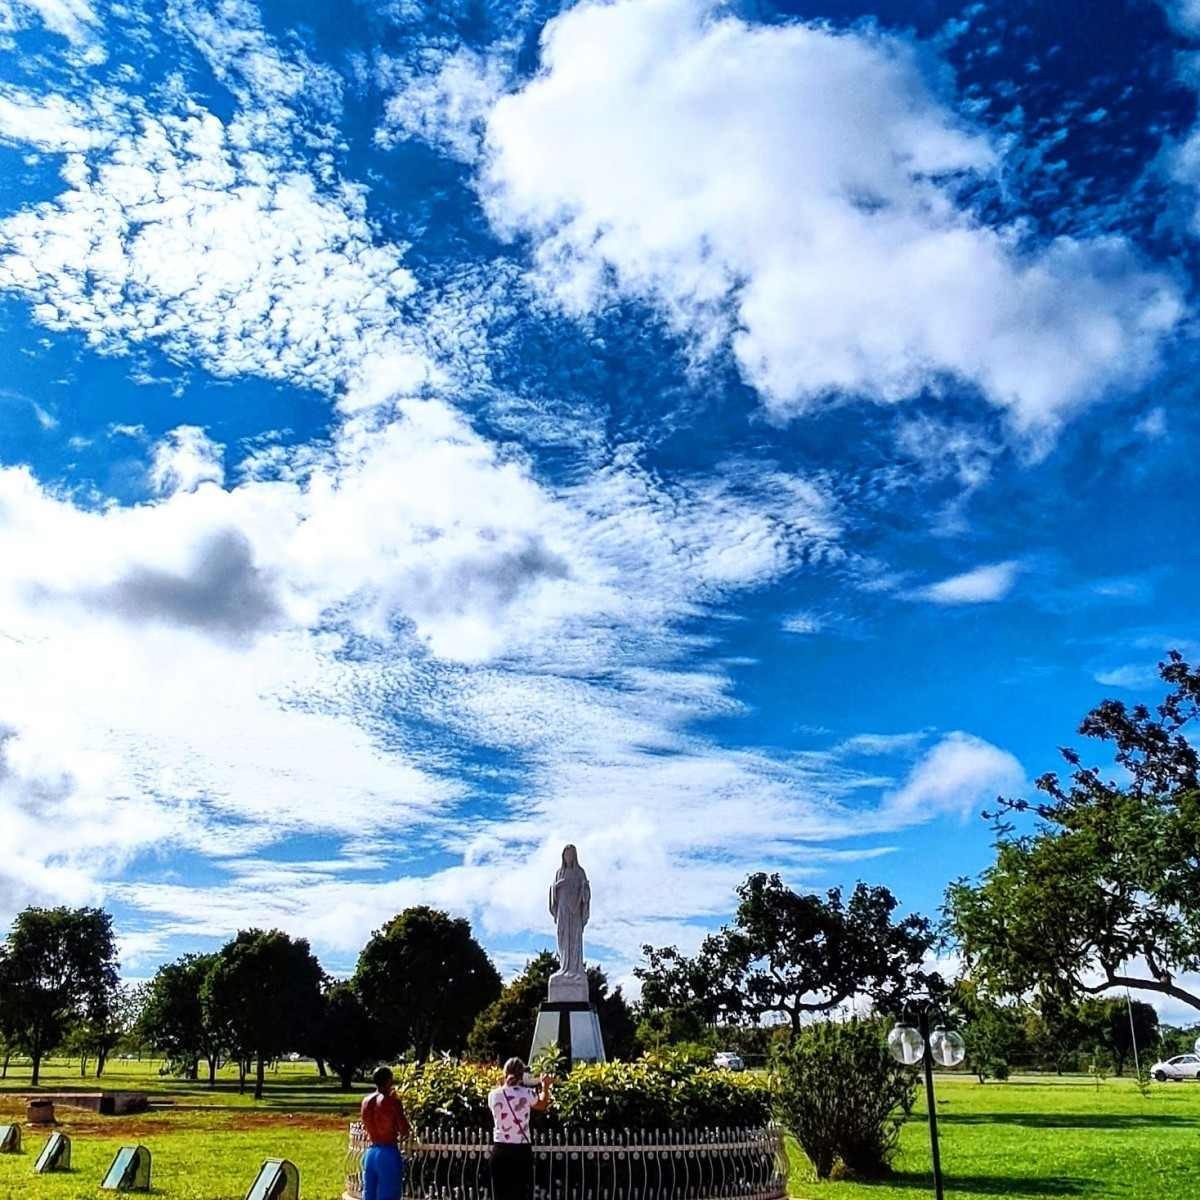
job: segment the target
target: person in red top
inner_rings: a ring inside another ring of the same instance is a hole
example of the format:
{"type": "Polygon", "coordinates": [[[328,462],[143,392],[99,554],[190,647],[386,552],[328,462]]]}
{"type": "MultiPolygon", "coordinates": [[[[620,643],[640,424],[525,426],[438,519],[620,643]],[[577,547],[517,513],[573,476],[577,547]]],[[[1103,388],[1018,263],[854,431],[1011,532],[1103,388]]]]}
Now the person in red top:
{"type": "Polygon", "coordinates": [[[400,1200],[404,1182],[405,1162],[398,1145],[398,1140],[408,1136],[410,1128],[401,1103],[395,1092],[393,1072],[387,1067],[379,1067],[372,1076],[376,1091],[362,1100],[360,1114],[362,1126],[371,1144],[363,1159],[363,1200],[400,1200]]]}

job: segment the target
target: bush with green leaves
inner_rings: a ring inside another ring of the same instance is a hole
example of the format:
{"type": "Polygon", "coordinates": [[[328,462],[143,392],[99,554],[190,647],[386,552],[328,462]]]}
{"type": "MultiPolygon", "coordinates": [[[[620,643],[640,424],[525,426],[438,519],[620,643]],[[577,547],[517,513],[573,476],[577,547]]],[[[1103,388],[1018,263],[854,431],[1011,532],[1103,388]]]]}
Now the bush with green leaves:
{"type": "MultiPolygon", "coordinates": [[[[619,1130],[655,1130],[674,1128],[761,1126],[771,1118],[770,1091],[763,1079],[699,1065],[683,1054],[649,1054],[633,1062],[579,1064],[555,1084],[551,1108],[541,1120],[553,1127],[599,1126],[619,1130]]],[[[502,1081],[497,1068],[442,1058],[419,1064],[403,1064],[395,1068],[397,1089],[410,1120],[417,1127],[490,1128],[487,1093],[502,1081]]]]}
{"type": "Polygon", "coordinates": [[[550,1117],[553,1122],[567,1126],[599,1126],[628,1130],[710,1127],[744,1127],[764,1125],[770,1118],[770,1090],[762,1079],[701,1065],[684,1055],[650,1053],[631,1063],[578,1064],[556,1087],[550,1117]]]}
{"type": "Polygon", "coordinates": [[[463,1063],[447,1058],[435,1058],[422,1063],[406,1063],[394,1068],[396,1087],[409,1119],[416,1128],[447,1127],[467,1129],[491,1128],[491,1116],[487,1101],[488,1092],[500,1082],[496,1069],[470,1063],[463,1063]]]}
{"type": "Polygon", "coordinates": [[[776,1083],[776,1116],[807,1155],[819,1180],[838,1174],[877,1176],[886,1173],[895,1150],[902,1120],[897,1111],[911,1106],[916,1084],[915,1072],[896,1063],[887,1052],[884,1029],[881,1023],[853,1021],[844,1024],[825,1022],[802,1028],[774,1060],[776,1083]]]}

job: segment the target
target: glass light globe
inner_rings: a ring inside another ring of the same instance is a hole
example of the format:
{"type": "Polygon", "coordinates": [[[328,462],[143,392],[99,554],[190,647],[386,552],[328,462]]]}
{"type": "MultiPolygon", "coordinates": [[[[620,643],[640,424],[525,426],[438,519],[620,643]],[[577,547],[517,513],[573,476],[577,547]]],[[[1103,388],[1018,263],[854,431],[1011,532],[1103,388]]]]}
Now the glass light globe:
{"type": "Polygon", "coordinates": [[[966,1054],[965,1040],[955,1031],[948,1031],[940,1027],[933,1031],[930,1038],[930,1048],[934,1061],[945,1067],[955,1067],[962,1063],[966,1054]]]}
{"type": "Polygon", "coordinates": [[[905,1065],[912,1066],[922,1062],[924,1045],[920,1032],[914,1027],[903,1025],[896,1025],[889,1034],[887,1041],[889,1051],[895,1060],[905,1065]]]}

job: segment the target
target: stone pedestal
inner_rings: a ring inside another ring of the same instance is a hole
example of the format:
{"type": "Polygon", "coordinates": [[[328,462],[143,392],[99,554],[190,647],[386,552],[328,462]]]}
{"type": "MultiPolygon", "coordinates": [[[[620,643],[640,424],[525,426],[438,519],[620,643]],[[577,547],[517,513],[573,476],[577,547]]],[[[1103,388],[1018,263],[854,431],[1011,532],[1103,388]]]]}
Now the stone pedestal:
{"type": "Polygon", "coordinates": [[[605,1053],[598,1014],[585,997],[581,1000],[549,1000],[541,1005],[537,1018],[529,1060],[533,1062],[537,1055],[552,1045],[556,1045],[558,1053],[566,1059],[568,1067],[577,1062],[605,1062],[605,1053]]]}

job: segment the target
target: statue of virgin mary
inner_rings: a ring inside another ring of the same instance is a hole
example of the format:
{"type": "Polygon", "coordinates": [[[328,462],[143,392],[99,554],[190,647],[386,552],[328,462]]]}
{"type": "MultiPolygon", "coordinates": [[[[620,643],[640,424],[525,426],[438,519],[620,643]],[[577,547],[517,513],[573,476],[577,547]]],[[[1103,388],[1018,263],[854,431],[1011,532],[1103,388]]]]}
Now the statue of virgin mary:
{"type": "Polygon", "coordinates": [[[590,917],[590,886],[586,873],[579,864],[575,846],[569,844],[563,848],[561,863],[549,892],[549,910],[556,920],[557,946],[560,968],[555,977],[586,979],[583,954],[583,930],[590,917]]]}

